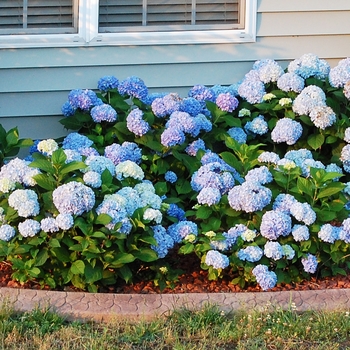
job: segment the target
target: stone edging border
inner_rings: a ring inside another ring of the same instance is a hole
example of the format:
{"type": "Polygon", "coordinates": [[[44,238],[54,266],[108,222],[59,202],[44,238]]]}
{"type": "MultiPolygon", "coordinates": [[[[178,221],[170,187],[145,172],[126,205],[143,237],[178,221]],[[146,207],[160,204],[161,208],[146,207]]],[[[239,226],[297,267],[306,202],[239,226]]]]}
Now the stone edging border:
{"type": "Polygon", "coordinates": [[[114,319],[145,320],[150,320],[158,317],[170,315],[173,310],[182,308],[197,309],[209,304],[217,305],[221,310],[226,312],[242,310],[262,310],[268,307],[277,307],[287,310],[292,307],[298,311],[317,310],[331,311],[342,310],[350,310],[350,289],[333,289],[302,291],[293,291],[246,293],[199,293],[177,294],[117,294],[52,291],[25,289],[19,289],[3,287],[0,291],[1,300],[6,301],[18,311],[28,311],[38,308],[49,308],[70,320],[78,319],[87,321],[92,320],[100,322],[107,322],[114,319]]]}

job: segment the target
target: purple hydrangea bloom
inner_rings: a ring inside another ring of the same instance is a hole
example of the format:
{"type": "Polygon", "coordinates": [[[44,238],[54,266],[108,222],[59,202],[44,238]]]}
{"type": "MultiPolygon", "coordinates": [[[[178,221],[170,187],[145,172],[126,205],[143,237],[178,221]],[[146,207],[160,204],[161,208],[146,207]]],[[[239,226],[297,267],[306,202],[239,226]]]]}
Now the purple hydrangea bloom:
{"type": "Polygon", "coordinates": [[[305,272],[311,273],[315,273],[317,269],[318,264],[316,256],[312,255],[313,254],[308,254],[307,256],[301,259],[302,264],[304,268],[305,272]]]}
{"type": "Polygon", "coordinates": [[[137,136],[142,136],[147,133],[150,129],[150,125],[144,120],[143,119],[143,111],[138,108],[134,108],[128,115],[126,119],[127,125],[128,130],[135,134],[137,136]]]}
{"type": "Polygon", "coordinates": [[[238,258],[243,261],[255,262],[259,261],[262,257],[263,256],[263,252],[261,248],[257,246],[249,246],[247,247],[239,250],[237,254],[238,258]]]}
{"type": "Polygon", "coordinates": [[[209,250],[206,255],[205,262],[208,266],[211,266],[216,269],[223,269],[229,266],[229,260],[227,256],[215,250],[209,250]]]}
{"type": "Polygon", "coordinates": [[[161,144],[166,147],[170,147],[183,144],[185,141],[185,135],[183,131],[179,128],[166,128],[161,135],[161,144]]]}
{"type": "Polygon", "coordinates": [[[117,119],[117,113],[110,105],[106,104],[102,104],[92,108],[90,113],[92,118],[94,122],[99,123],[103,121],[110,122],[115,122],[117,119]]]}
{"type": "Polygon", "coordinates": [[[188,94],[189,97],[192,97],[202,102],[209,101],[215,102],[215,92],[211,89],[203,85],[194,85],[190,90],[188,94]]]}
{"type": "Polygon", "coordinates": [[[292,225],[292,221],[290,216],[286,214],[281,211],[271,210],[273,211],[268,211],[263,214],[261,223],[260,228],[261,235],[266,238],[270,240],[275,240],[281,236],[286,236],[291,233],[292,225]]]}
{"type": "Polygon", "coordinates": [[[116,165],[124,161],[129,160],[138,164],[141,162],[142,151],[137,144],[132,142],[125,141],[121,144],[114,143],[106,147],[104,155],[112,161],[116,165]]]}
{"type": "Polygon", "coordinates": [[[220,93],[217,97],[215,102],[219,108],[223,111],[230,112],[234,111],[238,106],[239,102],[238,99],[229,93],[228,92],[226,93],[220,93]]]}
{"type": "Polygon", "coordinates": [[[269,271],[267,266],[266,265],[262,265],[260,264],[255,267],[252,271],[252,272],[255,277],[257,282],[264,291],[268,290],[272,288],[276,285],[277,281],[277,276],[273,271],[269,271]]]}
{"type": "Polygon", "coordinates": [[[297,224],[293,226],[292,231],[292,235],[295,241],[298,242],[308,240],[310,236],[309,232],[309,228],[305,225],[301,225],[297,224]]]}
{"type": "Polygon", "coordinates": [[[287,92],[292,91],[299,93],[304,89],[305,83],[304,79],[298,75],[294,73],[290,72],[288,72],[279,77],[277,81],[277,87],[283,91],[287,92]]]}
{"type": "Polygon", "coordinates": [[[185,150],[185,151],[188,155],[195,156],[196,156],[197,153],[199,149],[206,151],[206,148],[205,143],[202,139],[198,139],[189,144],[185,150]]]}
{"type": "Polygon", "coordinates": [[[147,98],[148,94],[148,89],[143,80],[135,76],[132,76],[127,78],[120,82],[118,86],[118,90],[121,95],[126,95],[137,98],[141,100],[145,100],[147,98]]]}
{"type": "Polygon", "coordinates": [[[180,110],[181,99],[179,95],[175,93],[171,93],[164,96],[154,99],[151,105],[152,110],[156,117],[162,118],[168,115],[171,115],[172,113],[180,110]]]}
{"type": "Polygon", "coordinates": [[[114,76],[104,76],[99,79],[97,86],[100,91],[105,92],[112,89],[117,89],[119,84],[119,80],[114,76]]]}
{"type": "Polygon", "coordinates": [[[288,145],[292,145],[296,143],[301,136],[303,131],[302,125],[298,122],[289,118],[283,118],[278,120],[274,128],[271,133],[271,138],[273,142],[280,143],[284,142],[288,145]]]}

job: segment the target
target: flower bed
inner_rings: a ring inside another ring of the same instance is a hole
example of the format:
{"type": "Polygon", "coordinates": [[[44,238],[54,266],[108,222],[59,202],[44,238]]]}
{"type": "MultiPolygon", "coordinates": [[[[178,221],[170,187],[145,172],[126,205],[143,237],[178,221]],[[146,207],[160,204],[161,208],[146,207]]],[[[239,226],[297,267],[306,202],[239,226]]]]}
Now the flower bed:
{"type": "Polygon", "coordinates": [[[102,77],[98,83],[98,91],[77,89],[70,92],[62,110],[65,118],[60,121],[71,133],[63,139],[34,141],[19,139],[16,127],[8,132],[1,128],[0,133],[4,162],[0,171],[1,212],[0,241],[0,257],[12,264],[14,278],[21,282],[34,279],[53,288],[71,284],[78,288],[96,292],[100,287],[118,283],[119,278],[129,283],[141,270],[144,277],[155,282],[161,289],[172,286],[181,272],[174,269],[171,262],[173,258],[186,259],[186,255],[196,253],[203,270],[208,270],[208,279],[215,280],[229,274],[234,276],[232,283],[243,287],[258,283],[263,290],[271,289],[278,283],[300,282],[315,274],[322,276],[347,274],[350,237],[349,203],[350,189],[350,58],[342,60],[332,70],[327,62],[312,54],[306,54],[290,63],[285,71],[274,61],[269,59],[257,61],[241,82],[228,86],[216,85],[212,87],[197,85],[191,88],[186,98],[174,93],[149,93],[146,85],[140,78],[132,76],[122,81],[113,76],[102,77]],[[28,159],[10,158],[21,147],[33,143],[28,159]]]}

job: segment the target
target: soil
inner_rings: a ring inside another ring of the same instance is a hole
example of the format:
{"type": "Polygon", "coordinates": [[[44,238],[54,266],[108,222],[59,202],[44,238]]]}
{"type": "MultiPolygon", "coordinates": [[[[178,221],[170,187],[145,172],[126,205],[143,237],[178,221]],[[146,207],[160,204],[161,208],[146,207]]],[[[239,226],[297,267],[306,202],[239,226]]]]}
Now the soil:
{"type": "MultiPolygon", "coordinates": [[[[198,258],[192,258],[188,257],[182,264],[178,264],[177,268],[181,269],[183,273],[179,275],[178,279],[173,288],[167,288],[162,291],[151,281],[145,281],[141,272],[133,284],[122,284],[114,285],[99,291],[106,293],[131,294],[178,293],[203,293],[258,292],[262,292],[261,288],[255,285],[242,288],[231,283],[232,279],[237,276],[226,275],[221,279],[214,281],[207,280],[207,272],[199,268],[198,258]]],[[[290,291],[334,289],[344,288],[350,288],[350,271],[346,276],[340,275],[330,277],[320,278],[313,276],[309,280],[298,283],[284,284],[279,284],[269,291],[290,291]]],[[[38,282],[32,281],[22,284],[12,279],[12,271],[11,264],[7,262],[0,262],[0,287],[4,287],[28,289],[44,289],[49,290],[49,287],[42,288],[38,282]]],[[[82,291],[72,286],[66,286],[63,290],[74,292],[82,291]]]]}

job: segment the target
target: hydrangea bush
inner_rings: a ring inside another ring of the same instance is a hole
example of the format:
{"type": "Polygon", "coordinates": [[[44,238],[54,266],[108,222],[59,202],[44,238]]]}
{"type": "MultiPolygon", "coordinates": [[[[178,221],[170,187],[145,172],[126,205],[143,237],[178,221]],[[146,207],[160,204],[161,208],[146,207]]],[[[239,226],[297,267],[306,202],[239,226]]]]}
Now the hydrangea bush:
{"type": "Polygon", "coordinates": [[[142,78],[132,76],[121,81],[113,76],[104,76],[97,82],[97,91],[77,89],[70,92],[62,108],[63,118],[60,122],[71,132],[64,139],[35,141],[27,159],[10,159],[0,170],[1,213],[0,240],[0,256],[12,263],[15,278],[22,282],[33,279],[53,287],[61,287],[67,284],[97,292],[99,287],[117,283],[120,278],[130,283],[139,271],[148,271],[146,275],[163,289],[172,285],[179,272],[172,269],[171,258],[186,259],[187,254],[195,254],[202,269],[208,270],[208,279],[216,279],[228,275],[233,276],[232,282],[243,287],[257,282],[263,290],[269,290],[279,283],[290,283],[308,279],[311,275],[324,276],[347,273],[349,267],[350,213],[350,58],[343,59],[332,69],[326,61],[311,53],[289,62],[286,70],[272,59],[258,60],[240,82],[227,86],[193,86],[185,98],[176,93],[150,93],[142,78]]]}

